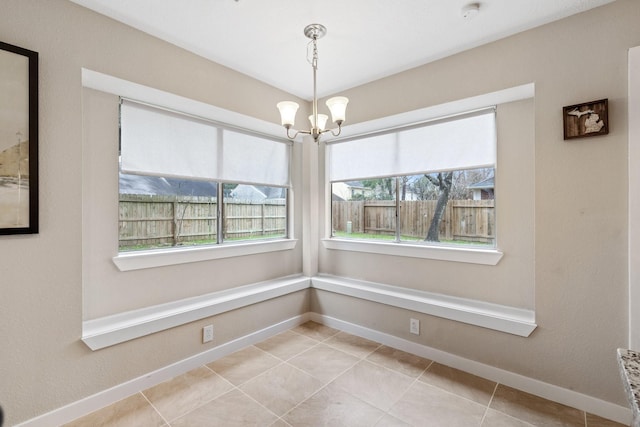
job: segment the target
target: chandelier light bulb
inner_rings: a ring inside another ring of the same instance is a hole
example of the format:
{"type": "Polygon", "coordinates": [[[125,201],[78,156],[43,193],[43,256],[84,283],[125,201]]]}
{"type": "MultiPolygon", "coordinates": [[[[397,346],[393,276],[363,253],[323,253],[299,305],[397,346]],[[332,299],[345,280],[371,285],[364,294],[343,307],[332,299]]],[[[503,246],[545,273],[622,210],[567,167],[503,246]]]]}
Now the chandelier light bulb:
{"type": "Polygon", "coordinates": [[[328,119],[328,116],[324,114],[318,114],[318,124],[316,128],[316,125],[315,126],[313,115],[311,115],[308,117],[311,124],[312,129],[315,128],[321,131],[325,130],[326,126],[326,123],[328,119]]]}
{"type": "Polygon", "coordinates": [[[336,97],[333,97],[327,100],[326,104],[330,111],[332,116],[332,121],[336,123],[341,123],[345,121],[346,117],[346,108],[349,101],[347,97],[340,96],[336,97]]]}
{"type": "Polygon", "coordinates": [[[294,126],[296,113],[299,107],[297,103],[290,101],[282,101],[277,104],[277,108],[279,109],[281,117],[281,124],[286,127],[290,127],[294,126]]]}

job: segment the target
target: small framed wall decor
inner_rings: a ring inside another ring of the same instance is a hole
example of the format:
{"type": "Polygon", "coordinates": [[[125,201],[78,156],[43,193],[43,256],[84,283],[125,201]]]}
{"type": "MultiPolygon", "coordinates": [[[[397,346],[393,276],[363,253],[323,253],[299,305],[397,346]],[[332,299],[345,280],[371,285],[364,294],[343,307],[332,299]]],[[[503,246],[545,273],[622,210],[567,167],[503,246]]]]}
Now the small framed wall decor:
{"type": "Polygon", "coordinates": [[[38,53],[23,48],[0,42],[0,235],[38,233],[38,53]]]}
{"type": "Polygon", "coordinates": [[[608,98],[596,101],[563,107],[564,140],[601,135],[605,135],[609,133],[608,113],[608,98]]]}

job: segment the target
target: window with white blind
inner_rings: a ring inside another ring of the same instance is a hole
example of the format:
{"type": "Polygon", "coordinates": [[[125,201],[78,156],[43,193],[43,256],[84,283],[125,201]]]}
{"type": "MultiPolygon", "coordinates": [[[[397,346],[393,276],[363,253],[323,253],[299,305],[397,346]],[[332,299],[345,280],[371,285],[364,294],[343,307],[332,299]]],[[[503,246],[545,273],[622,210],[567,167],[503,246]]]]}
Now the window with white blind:
{"type": "Polygon", "coordinates": [[[120,251],[155,249],[167,247],[209,245],[232,241],[288,238],[287,202],[290,185],[290,144],[269,137],[189,115],[122,98],[120,112],[120,210],[119,245],[120,251]]]}
{"type": "Polygon", "coordinates": [[[331,237],[375,241],[424,243],[429,245],[448,246],[468,246],[492,249],[496,247],[495,198],[496,136],[495,108],[489,108],[458,115],[339,141],[328,146],[328,175],[332,190],[331,237]]]}

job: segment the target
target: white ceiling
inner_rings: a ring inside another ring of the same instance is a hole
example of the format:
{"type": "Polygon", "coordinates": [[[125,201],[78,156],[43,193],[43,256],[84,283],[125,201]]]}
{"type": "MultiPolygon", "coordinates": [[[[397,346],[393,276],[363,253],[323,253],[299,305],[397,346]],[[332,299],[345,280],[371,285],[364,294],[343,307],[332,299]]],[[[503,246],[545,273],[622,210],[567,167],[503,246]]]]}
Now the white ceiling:
{"type": "Polygon", "coordinates": [[[304,27],[314,22],[327,26],[327,35],[318,41],[318,93],[321,97],[396,73],[547,23],[614,1],[609,0],[298,0],[70,0],[76,3],[305,99],[312,98],[312,70],[306,59],[306,46],[309,40],[303,34],[304,27]],[[462,6],[478,1],[481,12],[471,19],[462,18],[462,6]]]}

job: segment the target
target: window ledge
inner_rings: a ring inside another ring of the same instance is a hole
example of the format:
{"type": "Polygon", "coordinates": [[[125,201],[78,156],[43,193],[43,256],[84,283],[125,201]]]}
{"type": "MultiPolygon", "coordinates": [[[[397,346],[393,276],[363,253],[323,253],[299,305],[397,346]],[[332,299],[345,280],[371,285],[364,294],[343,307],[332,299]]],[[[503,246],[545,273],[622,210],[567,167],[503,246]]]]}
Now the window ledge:
{"type": "Polygon", "coordinates": [[[218,259],[294,249],[297,243],[297,239],[279,239],[277,240],[244,242],[240,243],[227,243],[223,245],[194,247],[189,247],[121,253],[113,258],[113,261],[120,271],[126,271],[157,267],[218,259]]]}
{"type": "Polygon", "coordinates": [[[308,289],[310,280],[307,276],[289,276],[264,282],[239,287],[199,296],[107,316],[100,318],[84,321],[82,325],[82,341],[94,351],[110,346],[216,315],[300,291],[308,289]]]}
{"type": "Polygon", "coordinates": [[[504,254],[496,249],[482,249],[462,247],[429,246],[417,244],[388,242],[373,242],[357,240],[341,239],[332,238],[321,240],[326,249],[370,253],[447,261],[488,265],[497,265],[504,254]]]}
{"type": "Polygon", "coordinates": [[[364,281],[335,276],[320,275],[311,278],[311,287],[313,288],[405,309],[516,335],[524,337],[528,337],[537,326],[535,322],[535,312],[531,310],[429,292],[384,284],[364,281]]]}

